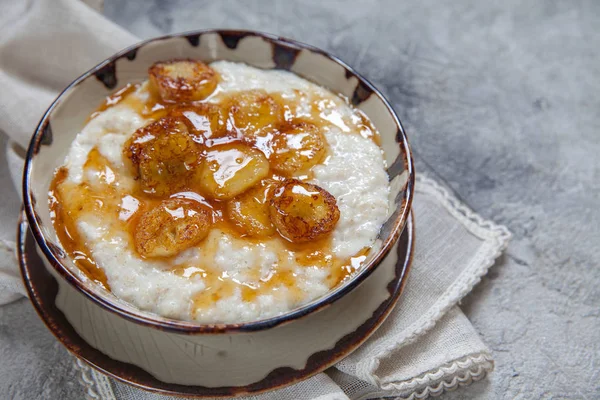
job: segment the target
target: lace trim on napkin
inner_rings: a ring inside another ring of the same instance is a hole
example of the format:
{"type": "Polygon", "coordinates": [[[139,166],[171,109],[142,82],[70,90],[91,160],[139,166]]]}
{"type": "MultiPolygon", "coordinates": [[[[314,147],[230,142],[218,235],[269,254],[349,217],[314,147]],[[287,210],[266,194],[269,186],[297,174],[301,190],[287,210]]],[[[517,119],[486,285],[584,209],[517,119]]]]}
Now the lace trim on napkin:
{"type": "Polygon", "coordinates": [[[486,377],[487,373],[493,371],[494,367],[494,362],[490,354],[482,352],[467,356],[455,361],[448,365],[442,366],[436,370],[427,372],[422,375],[395,387],[396,390],[409,391],[414,390],[408,397],[397,397],[393,400],[408,400],[425,399],[429,397],[436,397],[446,392],[452,391],[462,386],[467,386],[486,377]],[[427,385],[421,390],[416,389],[427,385]]]}
{"type": "Polygon", "coordinates": [[[73,355],[75,368],[79,370],[79,381],[85,390],[85,400],[116,400],[108,379],[109,378],[99,373],[94,370],[82,360],[74,356],[73,355]],[[95,390],[96,386],[98,391],[95,390]]]}
{"type": "MultiPolygon", "coordinates": [[[[394,390],[396,384],[392,382],[382,383],[377,373],[381,360],[395,351],[414,342],[421,336],[433,328],[439,319],[451,308],[470,292],[474,286],[478,283],[495,261],[506,248],[512,235],[507,228],[485,219],[471,210],[435,181],[422,173],[416,176],[416,190],[430,195],[437,199],[442,206],[468,229],[476,235],[484,239],[488,242],[486,246],[471,263],[477,268],[470,269],[464,278],[460,277],[454,284],[456,288],[447,292],[438,302],[438,306],[431,309],[425,314],[408,329],[406,334],[399,337],[392,343],[377,350],[376,354],[366,363],[357,365],[358,376],[367,380],[372,384],[385,390],[394,390]]],[[[401,383],[411,384],[413,380],[401,383]]]]}

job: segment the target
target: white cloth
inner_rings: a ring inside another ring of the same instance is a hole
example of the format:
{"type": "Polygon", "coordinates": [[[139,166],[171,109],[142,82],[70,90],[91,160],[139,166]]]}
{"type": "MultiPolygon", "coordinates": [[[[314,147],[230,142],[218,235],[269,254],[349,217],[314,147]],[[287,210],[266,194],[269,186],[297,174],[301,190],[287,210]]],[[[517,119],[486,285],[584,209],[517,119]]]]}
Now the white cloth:
{"type": "MultiPolygon", "coordinates": [[[[419,176],[413,207],[416,223],[415,253],[411,274],[399,304],[381,328],[360,348],[333,368],[310,379],[288,388],[254,397],[258,399],[364,399],[381,397],[424,398],[483,378],[493,367],[492,355],[457,305],[487,271],[507,244],[510,235],[505,228],[483,220],[465,207],[431,179],[419,176]]],[[[77,76],[117,50],[134,42],[135,38],[77,0],[33,0],[26,2],[0,1],[0,86],[2,90],[0,101],[0,128],[12,141],[6,152],[8,164],[18,188],[22,165],[22,153],[40,116],[60,90],[77,76]]],[[[108,378],[77,360],[82,382],[90,398],[115,399],[155,399],[166,398],[137,390],[108,378]]],[[[13,300],[22,292],[10,241],[0,244],[0,304],[13,300]]],[[[2,229],[15,229],[0,221],[2,229]]]]}

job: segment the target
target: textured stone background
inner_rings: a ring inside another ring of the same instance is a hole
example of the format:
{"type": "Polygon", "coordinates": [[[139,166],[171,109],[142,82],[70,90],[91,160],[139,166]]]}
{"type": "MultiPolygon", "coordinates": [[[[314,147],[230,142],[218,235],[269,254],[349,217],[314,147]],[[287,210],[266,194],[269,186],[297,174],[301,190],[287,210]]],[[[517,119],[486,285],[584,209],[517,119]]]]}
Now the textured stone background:
{"type": "MultiPolygon", "coordinates": [[[[105,15],[142,38],[170,32],[204,28],[251,28],[291,37],[331,51],[367,77],[388,95],[409,133],[419,171],[426,171],[449,186],[478,213],[508,226],[515,236],[507,253],[462,304],[463,309],[494,353],[497,370],[485,381],[443,396],[448,399],[600,398],[600,125],[600,1],[505,0],[497,3],[465,0],[357,1],[179,1],[105,0],[105,15]]],[[[0,309],[0,392],[9,398],[38,399],[78,399],[83,397],[67,354],[45,329],[26,299],[0,309]]],[[[17,198],[2,199],[19,207],[17,198]]]]}

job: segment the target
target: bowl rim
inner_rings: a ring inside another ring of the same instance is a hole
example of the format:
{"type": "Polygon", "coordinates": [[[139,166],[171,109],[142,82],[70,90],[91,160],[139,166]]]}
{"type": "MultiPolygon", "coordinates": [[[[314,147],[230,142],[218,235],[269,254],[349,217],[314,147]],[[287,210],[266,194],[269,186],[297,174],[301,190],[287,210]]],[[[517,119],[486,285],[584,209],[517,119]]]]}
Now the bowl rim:
{"type": "Polygon", "coordinates": [[[141,41],[122,50],[107,58],[71,82],[56,98],[44,113],[33,134],[26,155],[22,185],[24,209],[35,240],[47,260],[59,275],[86,297],[99,306],[132,322],[164,331],[182,334],[216,334],[240,332],[253,332],[267,329],[293,321],[328,306],[351,291],[366,279],[388,254],[406,226],[414,194],[415,175],[412,154],[404,128],[390,103],[376,87],[346,63],[330,53],[311,45],[268,33],[252,30],[206,29],[189,31],[161,36],[141,41]],[[408,176],[405,188],[406,193],[390,234],[384,239],[381,247],[373,258],[356,274],[347,282],[330,291],[321,297],[283,314],[254,321],[235,323],[221,323],[201,324],[189,321],[178,320],[143,311],[136,312],[126,309],[118,303],[96,293],[91,287],[60,261],[60,256],[54,246],[48,243],[35,210],[35,201],[30,190],[33,158],[39,150],[51,113],[60,103],[63,97],[79,84],[112,63],[135,52],[141,47],[153,42],[175,38],[186,38],[191,42],[190,38],[198,37],[207,34],[230,35],[239,36],[257,36],[270,43],[297,51],[308,50],[321,55],[343,67],[347,76],[353,76],[381,100],[392,117],[397,128],[400,151],[408,176]]]}

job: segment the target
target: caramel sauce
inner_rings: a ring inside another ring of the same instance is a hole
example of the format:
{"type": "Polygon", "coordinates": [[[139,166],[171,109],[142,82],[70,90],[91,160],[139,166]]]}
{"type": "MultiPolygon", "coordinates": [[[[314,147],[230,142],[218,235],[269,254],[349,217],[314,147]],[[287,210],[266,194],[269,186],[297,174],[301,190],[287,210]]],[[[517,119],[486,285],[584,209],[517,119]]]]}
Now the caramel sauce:
{"type": "MultiPolygon", "coordinates": [[[[95,262],[87,245],[79,233],[76,224],[78,213],[84,208],[64,209],[63,192],[58,188],[64,181],[68,175],[68,171],[65,167],[61,167],[56,173],[51,185],[49,193],[49,207],[57,236],[63,248],[73,262],[88,278],[97,283],[106,289],[110,290],[105,273],[95,262]]],[[[74,195],[82,198],[86,196],[86,189],[80,190],[74,195]]]]}
{"type": "Polygon", "coordinates": [[[207,285],[204,290],[201,291],[194,295],[192,299],[192,318],[196,318],[198,312],[209,308],[217,302],[222,299],[230,297],[234,294],[235,284],[232,280],[224,279],[211,275],[207,275],[204,279],[207,285]]]}
{"type": "Polygon", "coordinates": [[[364,138],[372,140],[378,147],[381,147],[381,138],[377,130],[375,129],[370,120],[361,110],[355,110],[360,117],[360,121],[354,121],[359,128],[360,129],[360,133],[364,138]]]}
{"type": "MultiPolygon", "coordinates": [[[[189,183],[168,196],[154,196],[142,190],[138,182],[128,191],[115,184],[121,178],[117,172],[95,147],[88,155],[83,172],[93,172],[101,183],[93,187],[86,183],[76,185],[65,181],[69,173],[65,167],[58,169],[50,187],[49,202],[55,228],[62,246],[77,266],[91,279],[110,290],[105,273],[95,262],[87,243],[78,232],[77,222],[84,213],[94,213],[108,220],[113,219],[119,222],[110,228],[126,232],[133,238],[140,217],[167,198],[187,198],[200,202],[212,210],[213,229],[225,233],[250,245],[261,245],[269,240],[278,251],[279,261],[272,266],[267,276],[261,276],[257,267],[250,271],[243,279],[219,270],[210,265],[173,265],[171,272],[189,279],[201,278],[207,286],[192,298],[192,318],[222,299],[232,296],[239,290],[242,300],[252,303],[260,294],[275,294],[283,286],[295,301],[302,301],[304,294],[297,284],[297,277],[289,263],[290,258],[302,267],[328,269],[327,282],[332,288],[350,278],[370,252],[368,247],[349,259],[339,259],[333,254],[331,237],[306,243],[292,243],[275,234],[268,237],[259,238],[248,236],[227,217],[227,201],[213,199],[203,195],[198,186],[189,183]]],[[[186,124],[200,149],[203,158],[216,145],[243,143],[262,152],[268,159],[279,150],[274,144],[273,137],[278,134],[279,125],[273,125],[272,121],[278,114],[286,123],[298,120],[311,122],[324,132],[334,126],[345,132],[356,131],[380,145],[379,135],[367,117],[360,111],[351,118],[340,114],[333,99],[324,98],[313,101],[309,112],[300,112],[299,103],[305,95],[297,90],[295,102],[278,94],[270,94],[269,100],[258,105],[260,112],[239,120],[240,107],[237,94],[220,95],[218,107],[207,106],[205,102],[191,102],[184,105],[162,102],[155,92],[149,91],[147,102],[133,95],[144,84],[128,84],[108,97],[90,117],[94,118],[100,113],[118,104],[125,104],[147,120],[152,121],[171,115],[187,118],[186,124]],[[263,117],[265,107],[271,107],[268,117],[263,117]],[[210,114],[206,115],[206,107],[210,107],[210,114]]],[[[201,242],[206,261],[210,263],[216,250],[215,242],[210,237],[201,242]]],[[[297,172],[294,176],[304,181],[314,178],[312,168],[297,172]]],[[[271,168],[266,180],[280,181],[285,178],[271,168]]],[[[326,161],[327,151],[319,162],[326,161]]],[[[129,246],[135,251],[132,239],[129,246]]],[[[174,259],[164,259],[168,263],[174,259]]]]}
{"type": "Polygon", "coordinates": [[[281,268],[274,264],[273,268],[266,277],[257,279],[251,279],[251,282],[242,281],[231,276],[224,272],[218,273],[210,272],[210,269],[198,269],[197,273],[201,275],[206,285],[205,289],[195,294],[192,300],[192,317],[195,318],[198,313],[209,308],[217,301],[233,296],[236,288],[239,288],[242,300],[246,302],[252,302],[260,295],[276,294],[281,287],[285,288],[295,301],[301,301],[303,293],[296,284],[296,274],[290,269],[281,268]]]}
{"type": "Polygon", "coordinates": [[[90,120],[94,118],[102,112],[111,107],[118,104],[139,88],[140,84],[133,84],[129,83],[109,96],[106,97],[106,98],[98,108],[90,116],[86,123],[90,120]]]}

